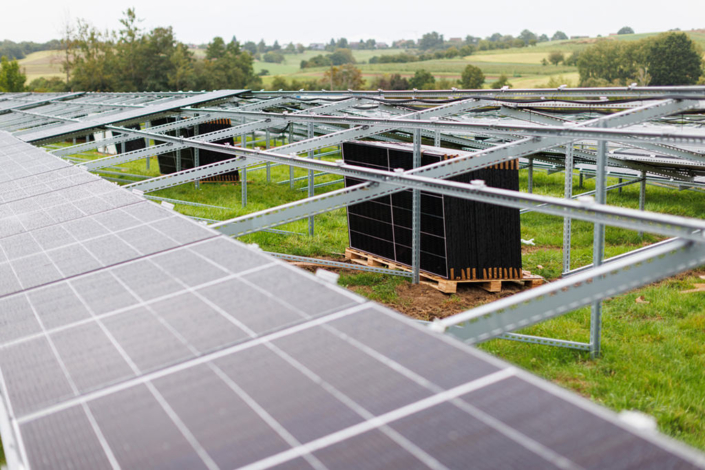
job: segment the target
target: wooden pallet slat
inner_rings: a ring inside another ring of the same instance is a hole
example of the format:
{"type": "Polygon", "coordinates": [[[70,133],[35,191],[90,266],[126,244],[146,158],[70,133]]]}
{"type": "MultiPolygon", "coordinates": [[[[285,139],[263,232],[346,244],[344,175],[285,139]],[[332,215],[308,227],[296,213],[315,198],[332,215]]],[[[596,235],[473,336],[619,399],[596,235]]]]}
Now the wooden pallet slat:
{"type": "MultiPolygon", "coordinates": [[[[456,276],[453,268],[450,273],[452,279],[448,279],[426,272],[420,272],[421,283],[435,288],[444,293],[450,294],[456,293],[458,284],[465,283],[473,283],[486,290],[495,293],[501,291],[503,283],[512,282],[527,285],[531,288],[537,287],[545,282],[544,278],[525,270],[520,273],[516,270],[501,268],[483,268],[483,279],[476,279],[476,268],[462,269],[460,275],[456,276]]],[[[352,248],[346,248],[345,258],[354,263],[366,266],[385,267],[389,269],[395,269],[407,271],[411,271],[410,267],[352,248]]]]}

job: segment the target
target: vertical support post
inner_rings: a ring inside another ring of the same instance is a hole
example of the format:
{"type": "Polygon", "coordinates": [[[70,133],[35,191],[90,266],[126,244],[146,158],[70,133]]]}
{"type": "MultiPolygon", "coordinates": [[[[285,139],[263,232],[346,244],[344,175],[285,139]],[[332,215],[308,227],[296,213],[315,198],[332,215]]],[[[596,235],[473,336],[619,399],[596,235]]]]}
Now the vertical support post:
{"type": "Polygon", "coordinates": [[[582,172],[579,175],[579,188],[583,190],[584,176],[582,172]]]}
{"type": "MultiPolygon", "coordinates": [[[[308,196],[312,198],[315,194],[314,187],[314,170],[308,170],[308,196]]],[[[314,216],[310,216],[308,219],[309,232],[309,236],[314,236],[314,216]]],[[[309,121],[308,126],[308,138],[311,139],[315,136],[314,133],[314,123],[309,121]]],[[[308,156],[309,160],[314,158],[314,151],[309,149],[308,156]]]]}
{"type": "MultiPolygon", "coordinates": [[[[564,198],[569,200],[572,199],[573,189],[573,172],[574,160],[573,155],[574,149],[574,145],[572,142],[566,145],[565,164],[564,198]]],[[[572,220],[568,217],[564,217],[563,236],[563,274],[571,270],[571,252],[572,220]]]]}
{"type": "MultiPolygon", "coordinates": [[[[241,187],[241,204],[243,208],[247,206],[247,174],[246,165],[243,165],[239,172],[240,177],[241,187]]],[[[247,148],[247,137],[244,132],[241,136],[241,148],[247,148]]],[[[246,124],[246,119],[242,117],[242,124],[246,124]]]]}
{"type": "MultiPolygon", "coordinates": [[[[270,162],[266,162],[266,181],[267,183],[271,183],[271,164],[270,162]]],[[[266,129],[265,134],[265,144],[266,150],[270,150],[270,133],[269,129],[266,129]]]]}
{"type": "MultiPolygon", "coordinates": [[[[195,147],[194,152],[194,168],[196,168],[200,166],[200,149],[195,147]]],[[[194,126],[194,136],[198,136],[199,134],[199,125],[195,125],[197,126],[194,126]]],[[[195,187],[198,191],[200,188],[200,180],[196,179],[195,183],[195,187]]]]}
{"type": "MultiPolygon", "coordinates": [[[[646,171],[642,171],[641,174],[640,186],[639,207],[640,210],[643,211],[645,210],[646,185],[646,171]]],[[[644,233],[643,231],[638,232],[639,237],[643,237],[644,233]]]]}
{"type": "MultiPolygon", "coordinates": [[[[598,204],[606,204],[606,165],[607,141],[599,141],[597,148],[596,163],[596,182],[595,199],[598,204]]],[[[600,355],[601,343],[601,323],[602,303],[599,301],[592,304],[590,330],[590,347],[591,357],[595,358],[600,355]]],[[[601,266],[604,255],[605,229],[603,224],[595,223],[594,228],[593,255],[593,267],[601,266]]],[[[605,128],[603,122],[600,127],[605,128]]]]}
{"type": "Polygon", "coordinates": [[[434,140],[434,146],[436,147],[440,147],[441,145],[441,135],[440,131],[437,130],[435,133],[434,140]]]}
{"type": "Polygon", "coordinates": [[[126,142],[123,142],[119,145],[121,146],[120,151],[121,154],[124,154],[126,149],[126,142]]]}
{"type": "MultiPolygon", "coordinates": [[[[621,195],[622,193],[622,189],[624,188],[620,186],[618,189],[618,193],[621,195]]],[[[623,179],[622,178],[618,178],[618,182],[620,185],[623,181],[623,179]]]]}
{"type": "Polygon", "coordinates": [[[534,165],[533,158],[529,158],[528,175],[528,193],[533,193],[533,185],[534,165]]]}
{"type": "MultiPolygon", "coordinates": [[[[289,177],[290,189],[294,190],[294,168],[293,166],[289,166],[289,177]]],[[[294,137],[293,128],[293,123],[289,123],[289,144],[293,143],[293,135],[294,137]]]]}
{"type": "MultiPolygon", "coordinates": [[[[146,165],[146,169],[149,170],[150,168],[150,155],[145,158],[146,165]]],[[[145,124],[145,130],[149,130],[151,126],[151,121],[146,121],[145,124]]],[[[146,147],[149,147],[150,145],[151,140],[145,137],[145,141],[146,147]]]]}
{"type": "MultiPolygon", "coordinates": [[[[421,209],[421,191],[415,188],[412,192],[412,268],[412,284],[420,284],[420,253],[421,209]]],[[[413,135],[413,168],[417,168],[421,166],[421,133],[420,129],[415,129],[413,135]]]]}

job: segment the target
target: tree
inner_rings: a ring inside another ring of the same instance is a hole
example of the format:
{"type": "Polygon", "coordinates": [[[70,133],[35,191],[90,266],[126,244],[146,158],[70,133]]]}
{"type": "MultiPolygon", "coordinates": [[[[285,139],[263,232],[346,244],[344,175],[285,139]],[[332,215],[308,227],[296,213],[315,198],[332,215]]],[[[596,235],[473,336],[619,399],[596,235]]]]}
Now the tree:
{"type": "Polygon", "coordinates": [[[422,50],[427,50],[437,48],[443,46],[444,41],[443,36],[438,33],[434,31],[434,32],[424,34],[419,41],[419,48],[422,50]]]}
{"type": "Polygon", "coordinates": [[[283,54],[279,52],[273,50],[264,54],[262,58],[264,62],[273,63],[280,63],[284,62],[285,58],[283,54]]]}
{"type": "Polygon", "coordinates": [[[351,50],[346,48],[340,48],[335,50],[335,52],[329,55],[328,59],[332,65],[337,66],[345,64],[352,64],[357,63],[353,55],[351,50]]]}
{"type": "Polygon", "coordinates": [[[409,86],[413,88],[420,89],[432,89],[435,84],[435,79],[433,75],[429,72],[424,69],[416,70],[414,77],[409,80],[409,86]]]}
{"type": "Polygon", "coordinates": [[[532,41],[536,42],[538,39],[535,33],[534,33],[527,29],[525,29],[520,33],[519,38],[520,39],[525,43],[523,44],[529,45],[532,41]]]}
{"type": "Polygon", "coordinates": [[[484,75],[480,68],[472,65],[467,65],[461,74],[461,78],[459,82],[460,86],[465,89],[481,89],[485,79],[484,75]]]}
{"type": "Polygon", "coordinates": [[[27,87],[27,91],[36,92],[50,92],[54,93],[61,92],[65,92],[69,90],[66,83],[58,77],[52,77],[48,79],[44,77],[39,77],[39,78],[32,80],[27,87]]]}
{"type": "Polygon", "coordinates": [[[548,36],[546,34],[542,34],[538,39],[539,44],[540,43],[544,42],[548,42],[549,40],[548,36]]]}
{"type": "Polygon", "coordinates": [[[565,60],[564,54],[563,53],[558,51],[555,51],[550,53],[548,57],[548,61],[552,64],[556,66],[561,62],[565,60]]]}
{"type": "Polygon", "coordinates": [[[634,34],[634,30],[630,27],[629,26],[625,26],[620,29],[617,34],[620,35],[630,34],[634,34]]]}
{"type": "Polygon", "coordinates": [[[451,48],[446,49],[445,53],[445,57],[451,59],[456,57],[460,54],[457,48],[453,46],[449,47],[451,48]]]}
{"type": "Polygon", "coordinates": [[[24,87],[26,80],[26,76],[20,68],[20,67],[16,59],[11,61],[4,56],[0,57],[0,91],[7,92],[19,92],[24,91],[24,87]]]}
{"type": "Polygon", "coordinates": [[[560,31],[556,31],[552,37],[551,36],[551,41],[555,41],[564,40],[570,39],[568,37],[564,32],[560,31]]]}
{"type": "Polygon", "coordinates": [[[509,83],[508,78],[505,74],[501,74],[499,78],[491,85],[491,88],[496,89],[500,89],[506,86],[510,88],[512,87],[511,83],[509,83]]]}
{"type": "Polygon", "coordinates": [[[614,83],[620,85],[626,85],[627,80],[635,76],[640,65],[643,61],[640,56],[643,48],[641,42],[631,41],[618,41],[602,40],[581,52],[578,58],[578,69],[580,76],[581,86],[585,86],[589,79],[604,80],[608,83],[614,83]]]}
{"type": "Polygon", "coordinates": [[[645,65],[651,78],[650,85],[655,86],[695,85],[703,71],[702,51],[685,33],[671,32],[661,34],[653,39],[647,40],[645,47],[645,65]]]}
{"type": "Polygon", "coordinates": [[[364,82],[361,71],[352,64],[345,64],[338,67],[333,66],[325,72],[321,83],[329,86],[331,90],[336,90],[361,89],[364,82]]]}

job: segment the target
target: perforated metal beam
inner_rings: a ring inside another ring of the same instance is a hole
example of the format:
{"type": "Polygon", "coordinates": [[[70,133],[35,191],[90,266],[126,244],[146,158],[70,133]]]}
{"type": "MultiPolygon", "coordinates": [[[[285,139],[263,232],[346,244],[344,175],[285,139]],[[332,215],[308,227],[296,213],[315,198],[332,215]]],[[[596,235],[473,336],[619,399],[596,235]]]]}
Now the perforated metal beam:
{"type": "Polygon", "coordinates": [[[631,290],[697,267],[705,263],[705,244],[688,242],[683,240],[673,240],[668,243],[647,249],[612,262],[536,288],[513,295],[465,312],[436,321],[430,327],[436,331],[445,332],[469,344],[482,342],[560,315],[631,290]]]}

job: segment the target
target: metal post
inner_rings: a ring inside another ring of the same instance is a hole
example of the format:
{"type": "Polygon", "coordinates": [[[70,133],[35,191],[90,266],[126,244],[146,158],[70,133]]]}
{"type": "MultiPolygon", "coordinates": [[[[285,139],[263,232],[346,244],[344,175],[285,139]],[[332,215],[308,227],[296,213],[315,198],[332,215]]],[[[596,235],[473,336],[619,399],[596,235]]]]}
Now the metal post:
{"type": "MultiPolygon", "coordinates": [[[[572,142],[566,146],[565,167],[564,197],[571,200],[573,191],[573,165],[574,161],[573,156],[574,147],[572,142]]],[[[572,223],[570,218],[566,217],[564,219],[563,236],[563,274],[571,270],[571,235],[572,223]]]]}
{"type": "MultiPolygon", "coordinates": [[[[624,188],[620,187],[618,188],[618,192],[621,196],[622,193],[622,189],[624,188]]],[[[623,180],[622,178],[618,178],[618,183],[622,184],[623,180]]]]}
{"type": "MultiPolygon", "coordinates": [[[[266,179],[267,183],[271,183],[271,162],[266,162],[266,179]]],[[[265,144],[266,150],[270,150],[270,133],[269,129],[266,129],[265,134],[265,144]]]]}
{"type": "MultiPolygon", "coordinates": [[[[194,168],[196,168],[200,166],[200,152],[198,147],[197,147],[195,148],[194,149],[194,168]]],[[[199,125],[194,126],[194,135],[197,136],[199,135],[199,125]]],[[[195,182],[195,187],[197,190],[200,189],[200,180],[197,179],[195,182]]]]}
{"type": "Polygon", "coordinates": [[[584,176],[583,173],[580,173],[579,176],[579,188],[582,189],[583,189],[584,176]]]}
{"type": "MultiPolygon", "coordinates": [[[[149,170],[150,168],[150,158],[148,155],[145,159],[146,163],[146,169],[149,170]]],[[[146,121],[145,124],[145,130],[148,130],[151,126],[151,121],[146,121]]],[[[151,140],[145,137],[145,141],[146,147],[150,147],[150,142],[151,140]]]]}
{"type": "Polygon", "coordinates": [[[436,131],[435,133],[434,144],[435,147],[440,147],[441,145],[441,135],[440,131],[436,131]]]}
{"type": "Polygon", "coordinates": [[[533,175],[534,169],[533,158],[529,158],[528,175],[528,191],[529,193],[533,193],[533,175]]]}
{"type": "MultiPolygon", "coordinates": [[[[642,171],[641,174],[640,186],[639,207],[640,210],[643,211],[645,210],[646,183],[646,171],[642,171]]],[[[644,233],[643,231],[638,232],[640,237],[643,237],[644,233]]]]}
{"type": "MultiPolygon", "coordinates": [[[[240,171],[241,191],[241,204],[243,208],[247,206],[247,171],[244,165],[240,171]]],[[[241,148],[247,148],[247,137],[244,132],[241,136],[241,148]]],[[[242,124],[246,124],[246,119],[242,117],[242,124]]]]}
{"type": "MultiPolygon", "coordinates": [[[[315,194],[314,170],[308,170],[308,197],[313,197],[315,194]]],[[[314,216],[310,216],[308,219],[309,231],[309,235],[312,236],[314,235],[314,216]]],[[[310,122],[308,125],[308,138],[311,139],[315,136],[314,131],[314,123],[310,122]]],[[[314,151],[309,149],[308,156],[309,160],[314,158],[314,151]]]]}
{"type": "MultiPolygon", "coordinates": [[[[605,204],[606,200],[606,164],[607,142],[602,140],[598,144],[597,148],[596,163],[596,182],[595,199],[598,204],[605,204]]],[[[601,301],[592,303],[590,331],[590,345],[591,357],[595,358],[600,355],[601,325],[601,319],[602,305],[601,301]]],[[[605,231],[604,224],[596,223],[594,227],[593,256],[593,266],[597,267],[602,264],[604,253],[605,231]]],[[[605,127],[603,122],[600,127],[605,127]]]]}
{"type": "MultiPolygon", "coordinates": [[[[290,189],[294,190],[294,168],[293,166],[289,166],[289,175],[290,189]]],[[[293,123],[289,123],[289,144],[293,143],[293,123]]]]}
{"type": "MultiPolygon", "coordinates": [[[[420,250],[421,212],[421,207],[420,190],[414,189],[412,192],[413,197],[412,202],[412,284],[420,284],[420,250]]],[[[421,134],[420,129],[415,129],[413,135],[413,168],[417,168],[421,166],[421,134]]]]}

